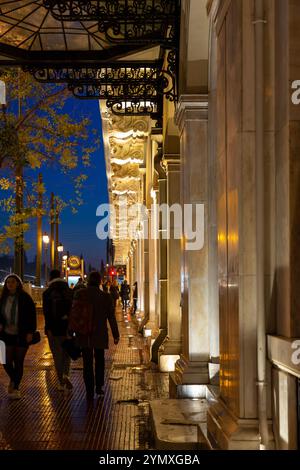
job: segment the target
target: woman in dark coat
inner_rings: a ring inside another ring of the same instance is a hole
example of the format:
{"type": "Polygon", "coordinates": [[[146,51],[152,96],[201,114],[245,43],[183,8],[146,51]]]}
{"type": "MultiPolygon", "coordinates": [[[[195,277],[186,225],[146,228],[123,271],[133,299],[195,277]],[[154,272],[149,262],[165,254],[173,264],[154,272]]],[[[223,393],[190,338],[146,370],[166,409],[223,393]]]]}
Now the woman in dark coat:
{"type": "Polygon", "coordinates": [[[102,388],[104,384],[105,358],[104,351],[109,348],[107,320],[108,321],[114,338],[114,343],[118,345],[119,339],[119,332],[114,312],[112,299],[110,295],[100,290],[101,275],[97,272],[91,272],[89,276],[87,288],[77,291],[74,296],[73,305],[70,316],[69,323],[70,329],[76,333],[78,345],[81,347],[83,359],[83,374],[86,390],[87,399],[93,399],[95,386],[96,384],[96,394],[102,397],[104,393],[102,388]],[[82,334],[79,330],[85,327],[79,326],[80,322],[75,317],[75,310],[82,312],[82,316],[87,315],[84,319],[88,333],[82,334]],[[95,371],[94,368],[94,357],[95,359],[95,371]],[[77,330],[76,323],[79,325],[77,330]],[[90,324],[89,328],[86,324],[90,324]]]}
{"type": "Polygon", "coordinates": [[[19,388],[23,375],[23,369],[24,361],[29,345],[33,339],[33,335],[36,329],[36,312],[35,305],[31,297],[23,289],[23,285],[21,279],[15,274],[10,274],[5,280],[3,289],[0,300],[0,338],[5,344],[6,360],[4,366],[6,372],[10,379],[10,383],[8,389],[9,397],[19,399],[21,396],[19,388]]]}

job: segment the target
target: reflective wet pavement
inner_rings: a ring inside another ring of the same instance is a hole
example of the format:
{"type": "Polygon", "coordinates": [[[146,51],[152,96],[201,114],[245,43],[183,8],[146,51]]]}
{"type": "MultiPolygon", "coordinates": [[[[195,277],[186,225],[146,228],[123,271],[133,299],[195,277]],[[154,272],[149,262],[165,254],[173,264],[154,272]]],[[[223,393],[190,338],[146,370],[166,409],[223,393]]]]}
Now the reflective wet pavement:
{"type": "MultiPolygon", "coordinates": [[[[125,322],[121,309],[118,308],[117,317],[121,334],[120,344],[116,346],[110,340],[110,349],[106,353],[106,378],[104,399],[95,399],[91,405],[86,402],[82,374],[82,365],[81,360],[72,363],[70,378],[75,388],[70,392],[61,392],[56,389],[58,384],[46,338],[42,335],[41,343],[31,347],[26,357],[24,377],[21,387],[22,396],[21,400],[12,400],[7,397],[8,379],[2,367],[0,371],[0,450],[73,450],[141,450],[153,448],[149,419],[149,400],[168,397],[168,374],[159,373],[153,366],[149,365],[149,340],[138,334],[136,328],[128,316],[129,323],[125,322]]],[[[43,326],[42,317],[38,323],[42,334],[43,326]]]]}

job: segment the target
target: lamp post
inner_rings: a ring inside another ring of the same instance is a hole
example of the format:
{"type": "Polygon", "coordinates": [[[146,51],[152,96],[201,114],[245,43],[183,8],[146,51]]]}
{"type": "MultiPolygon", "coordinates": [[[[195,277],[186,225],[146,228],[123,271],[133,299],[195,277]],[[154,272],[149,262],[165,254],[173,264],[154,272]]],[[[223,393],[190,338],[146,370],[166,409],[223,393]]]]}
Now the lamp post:
{"type": "Polygon", "coordinates": [[[50,240],[48,234],[45,232],[43,236],[43,241],[45,248],[45,283],[47,287],[48,281],[48,268],[47,261],[48,249],[48,245],[50,240]]]}
{"type": "Polygon", "coordinates": [[[63,261],[62,260],[63,273],[65,279],[66,277],[66,273],[67,263],[68,257],[67,255],[63,255],[62,259],[63,261]]]}
{"type": "Polygon", "coordinates": [[[60,271],[61,271],[61,255],[63,251],[64,248],[62,244],[60,242],[57,247],[58,257],[58,263],[60,271]]]}

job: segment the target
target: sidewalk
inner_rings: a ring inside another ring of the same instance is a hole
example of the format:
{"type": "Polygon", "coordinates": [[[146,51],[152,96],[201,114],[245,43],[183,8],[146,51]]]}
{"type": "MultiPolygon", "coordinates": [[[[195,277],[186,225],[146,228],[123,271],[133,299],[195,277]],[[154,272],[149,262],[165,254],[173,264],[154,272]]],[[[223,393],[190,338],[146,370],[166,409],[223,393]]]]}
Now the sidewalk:
{"type": "MultiPolygon", "coordinates": [[[[122,311],[118,307],[117,318],[121,335],[120,343],[117,347],[110,341],[110,350],[106,352],[106,379],[104,400],[95,399],[91,406],[87,405],[82,377],[82,367],[81,360],[72,363],[71,380],[75,388],[71,393],[57,391],[57,380],[53,367],[53,362],[46,339],[43,334],[41,343],[30,348],[25,361],[25,371],[21,389],[23,398],[17,402],[7,398],[8,379],[2,367],[0,367],[0,450],[50,450],[143,450],[153,448],[150,425],[149,401],[168,398],[168,374],[163,374],[149,366],[149,351],[146,338],[142,338],[137,332],[137,328],[130,321],[126,324],[122,311]]],[[[39,318],[39,325],[42,333],[43,327],[42,318],[39,318]]]]}

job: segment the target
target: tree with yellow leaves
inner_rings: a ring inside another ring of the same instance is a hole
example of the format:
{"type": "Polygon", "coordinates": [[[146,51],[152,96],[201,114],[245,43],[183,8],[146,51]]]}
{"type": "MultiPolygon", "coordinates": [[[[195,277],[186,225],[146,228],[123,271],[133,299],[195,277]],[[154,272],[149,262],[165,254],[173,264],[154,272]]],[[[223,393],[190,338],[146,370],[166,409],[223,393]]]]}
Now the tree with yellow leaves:
{"type": "MultiPolygon", "coordinates": [[[[23,257],[24,243],[24,234],[30,225],[30,221],[36,216],[38,208],[38,195],[41,188],[36,188],[36,182],[27,177],[27,169],[36,170],[40,173],[50,166],[55,166],[59,172],[65,173],[72,181],[75,197],[70,201],[63,201],[63,195],[57,195],[61,202],[61,207],[69,206],[75,212],[78,205],[82,204],[81,190],[87,178],[84,172],[84,168],[90,165],[91,156],[98,145],[98,140],[94,129],[93,147],[89,145],[88,118],[79,116],[75,119],[64,109],[71,94],[65,86],[47,85],[39,83],[33,79],[31,75],[19,69],[11,69],[0,72],[0,77],[6,84],[7,105],[0,117],[0,189],[7,192],[7,197],[0,201],[1,210],[8,213],[8,223],[0,228],[0,253],[7,253],[11,248],[11,241],[14,241],[16,259],[23,257]]],[[[14,267],[18,271],[23,271],[18,264],[14,267]]]]}

